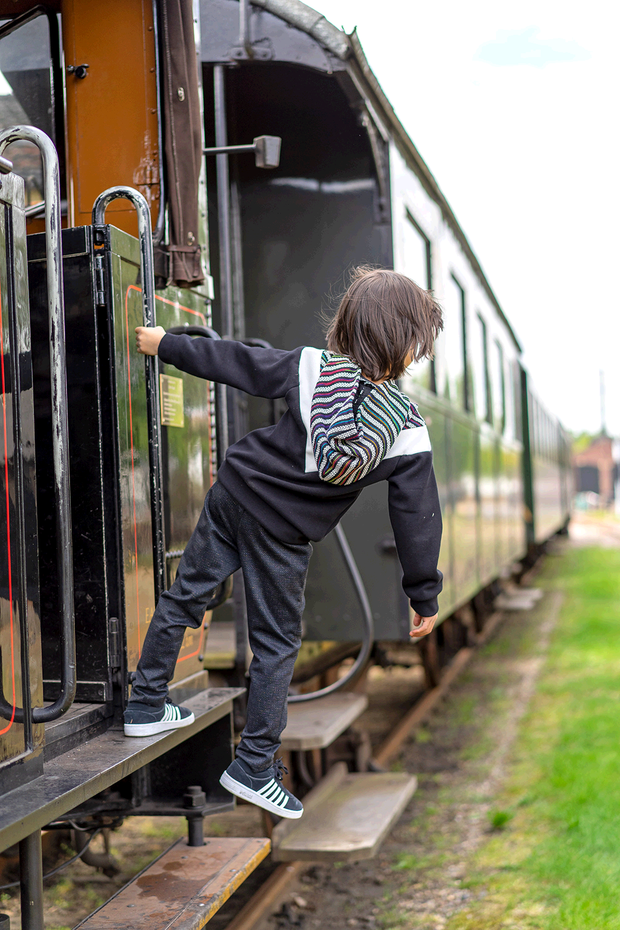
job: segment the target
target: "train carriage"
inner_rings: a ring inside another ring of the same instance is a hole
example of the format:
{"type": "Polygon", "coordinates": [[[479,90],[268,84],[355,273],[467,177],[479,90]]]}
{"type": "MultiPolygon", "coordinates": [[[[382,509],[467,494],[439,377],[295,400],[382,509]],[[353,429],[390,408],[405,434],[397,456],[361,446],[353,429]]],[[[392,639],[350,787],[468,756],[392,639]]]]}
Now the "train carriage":
{"type": "MultiPolygon", "coordinates": [[[[1,352],[0,494],[0,837],[1,849],[20,843],[23,927],[42,928],[41,828],[73,821],[88,835],[131,814],[185,814],[200,898],[212,848],[203,847],[203,818],[233,806],[217,779],[232,755],[233,703],[241,716],[247,648],[241,578],[217,591],[200,629],[187,632],[172,686],[197,714],[193,727],[145,740],[123,740],[120,721],[156,597],[170,582],[227,445],[249,428],[274,422],[280,407],[181,374],[136,355],[131,337],[135,324],[153,322],[203,338],[234,338],[286,347],[323,344],[320,310],[339,293],[346,269],[364,263],[393,267],[433,290],[445,309],[446,324],[433,361],[411,367],[401,386],[419,405],[431,432],[445,525],[441,564],[446,580],[435,647],[451,624],[466,638],[463,609],[471,605],[479,623],[485,592],[568,521],[569,498],[567,438],[530,389],[518,341],[439,187],[381,91],[355,34],[347,36],[299,0],[223,0],[89,3],[85,0],[57,0],[46,5],[0,1],[0,331],[1,352]]],[[[308,582],[297,699],[316,698],[302,682],[363,648],[344,687],[366,666],[373,639],[392,644],[408,640],[410,618],[382,488],[369,488],[343,520],[343,528],[316,546],[308,582]]],[[[235,860],[234,877],[196,911],[198,928],[268,851],[269,842],[240,842],[217,849],[221,868],[235,860]]],[[[372,790],[385,790],[392,821],[413,790],[407,776],[388,783],[376,773],[372,790]]],[[[339,733],[364,704],[348,694],[339,733]]],[[[430,684],[438,676],[437,649],[423,650],[430,684]]],[[[288,737],[303,775],[306,743],[288,737]]],[[[378,838],[349,852],[352,858],[375,850],[378,838]]]]}

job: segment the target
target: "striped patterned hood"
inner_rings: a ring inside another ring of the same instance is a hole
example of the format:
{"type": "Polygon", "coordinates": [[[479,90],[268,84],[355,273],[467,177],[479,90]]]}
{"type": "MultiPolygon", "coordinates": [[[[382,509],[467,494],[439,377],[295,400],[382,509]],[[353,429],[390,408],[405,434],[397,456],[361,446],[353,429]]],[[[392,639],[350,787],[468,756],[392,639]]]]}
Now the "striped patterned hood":
{"type": "Polygon", "coordinates": [[[319,476],[324,481],[338,485],[347,485],[362,479],[382,461],[403,429],[425,426],[416,406],[399,389],[394,382],[384,382],[378,386],[362,378],[361,370],[350,358],[324,351],[321,360],[321,369],[312,398],[311,413],[311,440],[319,476]]]}

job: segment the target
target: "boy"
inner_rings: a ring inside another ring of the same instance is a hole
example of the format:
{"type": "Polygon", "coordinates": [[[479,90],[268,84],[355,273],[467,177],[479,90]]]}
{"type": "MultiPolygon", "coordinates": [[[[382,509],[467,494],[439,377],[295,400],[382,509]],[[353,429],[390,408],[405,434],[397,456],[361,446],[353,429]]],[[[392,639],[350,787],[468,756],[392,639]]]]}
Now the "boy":
{"type": "Polygon", "coordinates": [[[360,268],[353,273],[352,281],[327,332],[328,351],[307,347],[291,351],[247,347],[240,343],[166,334],[162,327],[136,328],[137,349],[191,374],[235,387],[257,396],[286,399],[289,408],[275,426],[252,431],[228,449],[170,590],[163,593],[150,623],[125,716],[125,735],[141,736],[191,724],[194,715],[166,698],[186,626],[199,628],[213,589],[239,567],[243,568],[252,654],[246,723],[235,758],[219,780],[228,791],[284,818],[299,818],[304,807],[282,784],[282,761],[273,761],[287,717],[287,693],[300,644],[305,582],[313,540],[321,540],[337,523],[367,485],[388,480],[390,516],[403,573],[403,586],[415,612],[413,638],[424,636],[434,627],[443,577],[437,568],[441,531],[441,517],[427,429],[416,408],[394,383],[412,362],[432,355],[434,342],[443,325],[441,310],[430,294],[394,271],[360,268]]]}

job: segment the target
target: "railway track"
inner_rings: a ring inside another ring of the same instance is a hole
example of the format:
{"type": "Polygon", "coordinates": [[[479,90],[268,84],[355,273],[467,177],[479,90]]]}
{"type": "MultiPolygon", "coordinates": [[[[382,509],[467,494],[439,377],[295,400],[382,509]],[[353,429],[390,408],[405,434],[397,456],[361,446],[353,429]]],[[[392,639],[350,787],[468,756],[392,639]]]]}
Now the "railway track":
{"type": "MultiPolygon", "coordinates": [[[[481,631],[470,637],[470,644],[459,649],[444,668],[437,684],[424,690],[387,730],[375,729],[371,768],[386,769],[396,760],[407,742],[423,727],[471,662],[478,650],[494,637],[512,610],[522,611],[535,604],[540,592],[533,588],[516,587],[502,597],[502,609],[495,610],[488,615],[481,631]]],[[[268,914],[273,913],[284,899],[292,885],[308,867],[308,861],[294,861],[283,863],[271,869],[259,884],[260,872],[246,883],[243,907],[228,921],[225,910],[221,912],[214,924],[214,930],[254,930],[268,914]],[[258,885],[251,895],[247,895],[253,884],[258,885]]],[[[523,577],[524,584],[531,582],[536,574],[535,568],[523,577]]],[[[372,683],[369,688],[370,704],[368,714],[373,715],[372,683]]],[[[359,721],[359,727],[364,727],[364,716],[359,721]]],[[[241,899],[238,895],[235,905],[239,905],[241,899]]]]}
{"type": "MultiPolygon", "coordinates": [[[[489,613],[480,633],[469,633],[468,643],[452,655],[442,671],[438,685],[424,689],[425,672],[422,659],[408,666],[385,670],[375,666],[364,682],[370,701],[368,709],[356,723],[356,729],[370,733],[372,743],[371,769],[387,769],[398,756],[407,742],[426,722],[465,670],[480,647],[492,639],[506,618],[512,607],[521,610],[536,600],[527,588],[520,587],[503,596],[503,608],[489,613]]],[[[278,907],[295,881],[308,867],[308,861],[291,861],[277,864],[268,860],[250,875],[232,898],[212,919],[213,930],[251,930],[278,907]]],[[[236,820],[236,832],[251,836],[254,830],[241,820],[236,820]]],[[[436,642],[432,650],[439,660],[445,644],[436,642]]],[[[247,810],[249,819],[256,821],[256,811],[248,806],[237,811],[247,810]]],[[[524,584],[530,583],[536,570],[524,578],[524,584]]],[[[408,647],[409,658],[415,657],[417,650],[408,647]]],[[[272,825],[264,821],[268,833],[272,825]]],[[[227,821],[225,815],[217,820],[227,821]]]]}

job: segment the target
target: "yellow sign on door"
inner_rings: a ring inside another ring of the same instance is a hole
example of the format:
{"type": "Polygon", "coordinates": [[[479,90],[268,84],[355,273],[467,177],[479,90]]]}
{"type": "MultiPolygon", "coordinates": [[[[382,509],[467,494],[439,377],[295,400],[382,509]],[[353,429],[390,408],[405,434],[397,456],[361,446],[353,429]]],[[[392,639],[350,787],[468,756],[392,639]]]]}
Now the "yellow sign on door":
{"type": "Polygon", "coordinates": [[[184,427],[183,379],[166,375],[160,374],[160,389],[161,423],[166,426],[184,427]]]}

